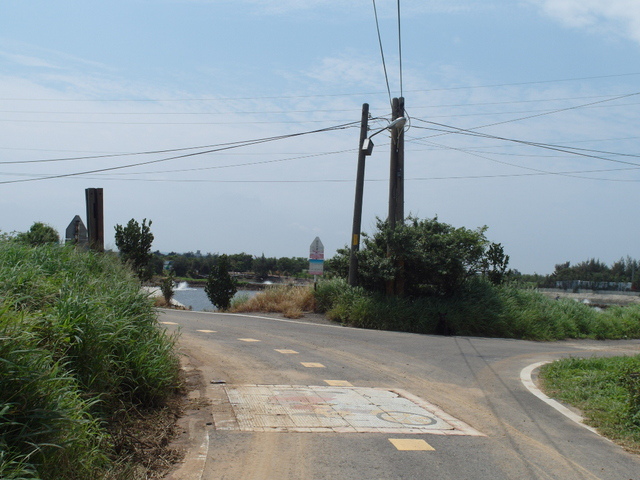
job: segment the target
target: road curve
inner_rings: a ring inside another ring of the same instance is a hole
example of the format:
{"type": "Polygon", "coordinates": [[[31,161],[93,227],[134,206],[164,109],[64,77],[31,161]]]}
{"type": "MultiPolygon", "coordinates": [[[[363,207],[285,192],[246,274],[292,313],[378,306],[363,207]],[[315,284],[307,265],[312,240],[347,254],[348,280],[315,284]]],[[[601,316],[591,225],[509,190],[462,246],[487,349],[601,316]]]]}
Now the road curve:
{"type": "Polygon", "coordinates": [[[520,372],[530,364],[570,356],[640,354],[639,341],[592,341],[540,342],[462,337],[443,337],[347,328],[339,326],[271,318],[198,312],[163,311],[159,319],[169,330],[180,329],[182,351],[200,371],[207,387],[202,393],[210,397],[212,419],[198,450],[189,457],[192,468],[182,477],[200,480],[390,479],[629,479],[640,480],[640,458],[577,424],[530,393],[520,381],[520,372]]]}

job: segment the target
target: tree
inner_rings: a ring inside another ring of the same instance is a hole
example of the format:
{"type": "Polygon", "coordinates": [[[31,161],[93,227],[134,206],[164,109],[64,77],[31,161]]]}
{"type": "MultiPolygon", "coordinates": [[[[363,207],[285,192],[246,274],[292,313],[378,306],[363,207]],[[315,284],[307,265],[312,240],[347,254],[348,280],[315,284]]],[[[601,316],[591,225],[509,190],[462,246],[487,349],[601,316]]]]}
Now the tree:
{"type": "Polygon", "coordinates": [[[170,271],[160,280],[160,286],[161,292],[167,306],[171,306],[171,301],[174,295],[174,274],[170,271]]]}
{"type": "Polygon", "coordinates": [[[498,285],[504,282],[505,278],[511,275],[507,269],[509,260],[509,256],[504,253],[504,249],[501,244],[491,243],[486,251],[483,268],[483,275],[493,284],[498,285]]]}
{"type": "Polygon", "coordinates": [[[145,218],[140,226],[136,220],[131,219],[125,228],[118,224],[115,227],[115,241],[120,253],[122,260],[130,265],[141,281],[150,280],[152,273],[149,265],[153,256],[151,252],[151,246],[155,236],[150,232],[151,220],[147,223],[145,218]]]}
{"type": "Polygon", "coordinates": [[[237,284],[234,278],[230,277],[228,259],[226,255],[219,256],[217,264],[213,266],[207,280],[205,287],[205,291],[212,304],[220,310],[228,310],[231,300],[237,291],[237,284]]]}
{"type": "MultiPolygon", "coordinates": [[[[414,217],[410,217],[392,229],[386,221],[378,219],[376,232],[371,236],[363,235],[363,247],[358,253],[359,275],[359,284],[368,290],[381,293],[385,292],[387,282],[402,276],[404,282],[406,295],[411,297],[434,296],[449,296],[455,294],[469,278],[480,274],[484,274],[495,280],[501,279],[507,268],[508,258],[504,253],[501,245],[489,242],[485,235],[487,226],[472,230],[463,227],[457,228],[440,221],[436,218],[421,220],[414,217]]],[[[346,263],[339,258],[334,257],[332,264],[338,267],[346,263]]],[[[348,250],[338,251],[337,257],[344,256],[348,250]]]]}
{"type": "Polygon", "coordinates": [[[256,279],[262,281],[268,277],[272,271],[276,270],[277,264],[276,258],[272,257],[265,257],[264,252],[261,257],[256,257],[253,259],[252,268],[256,279]]]}
{"type": "Polygon", "coordinates": [[[27,244],[32,246],[36,246],[48,244],[56,244],[60,243],[60,238],[58,232],[52,227],[41,222],[36,222],[30,227],[29,231],[18,233],[15,238],[18,242],[27,244]]]}

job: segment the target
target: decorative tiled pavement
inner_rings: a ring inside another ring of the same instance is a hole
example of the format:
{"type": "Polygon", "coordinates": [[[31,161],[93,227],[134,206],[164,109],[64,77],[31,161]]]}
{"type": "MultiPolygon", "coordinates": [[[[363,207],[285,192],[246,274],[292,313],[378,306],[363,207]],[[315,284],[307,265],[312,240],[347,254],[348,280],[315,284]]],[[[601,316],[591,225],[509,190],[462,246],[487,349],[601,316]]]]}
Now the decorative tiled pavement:
{"type": "Polygon", "coordinates": [[[446,435],[482,435],[469,426],[455,419],[433,405],[402,390],[392,389],[348,387],[269,385],[218,385],[210,387],[209,397],[213,399],[214,426],[221,430],[295,432],[380,433],[428,433],[446,435]]]}

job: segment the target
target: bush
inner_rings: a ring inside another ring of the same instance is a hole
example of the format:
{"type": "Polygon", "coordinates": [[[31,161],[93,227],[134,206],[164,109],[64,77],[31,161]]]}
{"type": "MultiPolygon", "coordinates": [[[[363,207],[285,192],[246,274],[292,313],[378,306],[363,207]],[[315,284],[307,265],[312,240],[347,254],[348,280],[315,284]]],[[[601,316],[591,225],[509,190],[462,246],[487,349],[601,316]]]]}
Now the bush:
{"type": "Polygon", "coordinates": [[[36,246],[50,244],[56,244],[60,243],[60,238],[58,232],[52,227],[41,222],[36,222],[31,226],[29,231],[16,234],[15,240],[21,243],[32,246],[36,246]]]}
{"type": "Polygon", "coordinates": [[[446,297],[427,297],[414,299],[391,297],[369,292],[360,287],[351,287],[343,280],[331,280],[319,282],[315,293],[318,310],[326,313],[329,318],[356,327],[399,330],[419,333],[514,338],[534,340],[557,340],[567,338],[640,338],[640,306],[616,307],[600,312],[572,300],[552,300],[533,290],[523,289],[508,285],[496,286],[480,277],[475,277],[464,284],[456,294],[446,297]]]}

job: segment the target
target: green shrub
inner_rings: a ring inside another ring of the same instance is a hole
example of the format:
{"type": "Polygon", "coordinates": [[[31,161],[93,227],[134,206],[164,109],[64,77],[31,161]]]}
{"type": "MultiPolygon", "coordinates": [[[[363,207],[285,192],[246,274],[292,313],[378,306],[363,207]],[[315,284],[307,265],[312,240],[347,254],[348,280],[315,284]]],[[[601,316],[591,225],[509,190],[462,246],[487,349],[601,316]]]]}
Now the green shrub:
{"type": "Polygon", "coordinates": [[[318,310],[326,313],[329,318],[342,323],[364,328],[398,330],[418,333],[513,338],[533,340],[556,340],[568,338],[640,338],[640,306],[614,307],[602,312],[572,300],[553,300],[533,290],[507,285],[496,286],[482,278],[476,277],[466,282],[455,295],[444,297],[401,298],[370,293],[359,287],[351,287],[343,280],[336,279],[320,282],[315,293],[318,310]]]}

